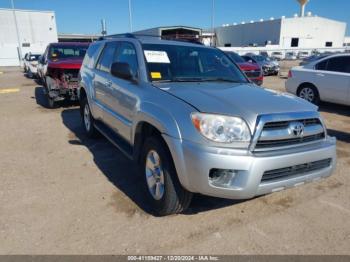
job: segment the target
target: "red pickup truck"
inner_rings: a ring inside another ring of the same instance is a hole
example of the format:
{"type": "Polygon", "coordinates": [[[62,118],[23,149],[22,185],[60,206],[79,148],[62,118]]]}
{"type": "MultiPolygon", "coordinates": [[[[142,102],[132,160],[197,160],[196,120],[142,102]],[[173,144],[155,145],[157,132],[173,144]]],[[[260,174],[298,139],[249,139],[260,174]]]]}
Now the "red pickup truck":
{"type": "Polygon", "coordinates": [[[42,82],[46,89],[48,104],[50,108],[56,107],[60,101],[66,100],[75,101],[78,99],[77,94],[78,80],[78,76],[81,65],[89,45],[89,43],[50,43],[39,61],[38,68],[38,77],[42,82]]]}
{"type": "Polygon", "coordinates": [[[250,80],[260,86],[261,85],[263,84],[263,72],[259,65],[252,63],[247,62],[240,56],[236,53],[234,52],[226,51],[225,53],[235,62],[246,75],[250,80]]]}

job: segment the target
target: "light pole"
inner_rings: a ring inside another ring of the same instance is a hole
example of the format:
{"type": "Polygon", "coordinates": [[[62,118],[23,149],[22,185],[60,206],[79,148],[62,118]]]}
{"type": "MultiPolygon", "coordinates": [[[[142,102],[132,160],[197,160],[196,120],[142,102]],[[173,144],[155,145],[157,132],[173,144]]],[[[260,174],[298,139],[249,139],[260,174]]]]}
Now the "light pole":
{"type": "Polygon", "coordinates": [[[130,32],[131,34],[133,30],[132,21],[132,15],[131,4],[131,0],[128,0],[129,12],[129,26],[130,32]]]}
{"type": "Polygon", "coordinates": [[[18,47],[19,61],[21,67],[22,65],[22,52],[20,39],[17,20],[15,9],[14,2],[14,0],[11,0],[11,4],[13,12],[13,13],[15,24],[16,33],[17,37],[18,47]]]}
{"type": "Polygon", "coordinates": [[[212,35],[211,40],[211,46],[215,45],[214,44],[214,39],[215,31],[214,27],[215,19],[215,0],[212,0],[212,7],[211,22],[212,35]]]}

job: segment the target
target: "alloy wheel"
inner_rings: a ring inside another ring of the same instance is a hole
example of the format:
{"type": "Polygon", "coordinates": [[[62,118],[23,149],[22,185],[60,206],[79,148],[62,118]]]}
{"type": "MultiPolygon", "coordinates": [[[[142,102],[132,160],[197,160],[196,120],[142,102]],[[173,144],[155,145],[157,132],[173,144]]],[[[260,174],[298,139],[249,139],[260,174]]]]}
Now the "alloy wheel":
{"type": "Polygon", "coordinates": [[[147,184],[150,193],[155,200],[159,200],[163,197],[165,189],[164,180],[164,171],[161,164],[161,160],[159,155],[156,151],[152,150],[150,150],[147,155],[146,159],[145,172],[147,184]]]}

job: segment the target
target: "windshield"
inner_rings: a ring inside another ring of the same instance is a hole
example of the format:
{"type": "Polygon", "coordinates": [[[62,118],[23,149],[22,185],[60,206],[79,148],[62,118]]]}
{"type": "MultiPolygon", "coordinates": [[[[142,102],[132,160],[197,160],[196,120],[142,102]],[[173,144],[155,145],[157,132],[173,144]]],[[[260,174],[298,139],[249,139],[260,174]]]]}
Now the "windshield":
{"type": "Polygon", "coordinates": [[[143,47],[149,75],[151,81],[205,81],[224,81],[244,83],[248,82],[248,81],[238,67],[221,51],[217,49],[200,46],[188,46],[161,44],[144,44],[143,47]]]}
{"type": "Polygon", "coordinates": [[[226,52],[226,53],[234,62],[239,63],[245,63],[245,60],[240,56],[236,53],[232,52],[226,52]]]}
{"type": "Polygon", "coordinates": [[[254,60],[261,62],[268,61],[270,61],[270,59],[266,57],[262,56],[253,56],[254,60]]]}
{"type": "Polygon", "coordinates": [[[55,46],[51,47],[49,56],[52,59],[66,58],[79,57],[83,58],[88,48],[88,46],[81,46],[75,45],[73,46],[55,46]]]}

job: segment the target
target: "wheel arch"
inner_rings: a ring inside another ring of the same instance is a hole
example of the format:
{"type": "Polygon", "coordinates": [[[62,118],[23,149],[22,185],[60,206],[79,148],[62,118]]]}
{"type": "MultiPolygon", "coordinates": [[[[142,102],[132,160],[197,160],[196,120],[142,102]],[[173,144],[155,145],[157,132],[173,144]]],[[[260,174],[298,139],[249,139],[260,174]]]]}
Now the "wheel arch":
{"type": "Polygon", "coordinates": [[[299,93],[303,87],[313,87],[317,93],[318,97],[320,95],[319,91],[315,84],[314,84],[310,82],[304,82],[300,84],[297,89],[297,95],[299,95],[299,93]]]}
{"type": "Polygon", "coordinates": [[[184,175],[183,160],[184,162],[183,156],[175,146],[169,141],[170,136],[168,136],[164,133],[156,126],[148,122],[143,120],[138,123],[135,130],[133,158],[136,164],[140,164],[142,152],[142,149],[144,145],[145,140],[150,136],[155,136],[159,137],[162,141],[171,158],[172,163],[173,163],[175,168],[177,177],[183,187],[190,191],[190,186],[188,178],[184,175]]]}

